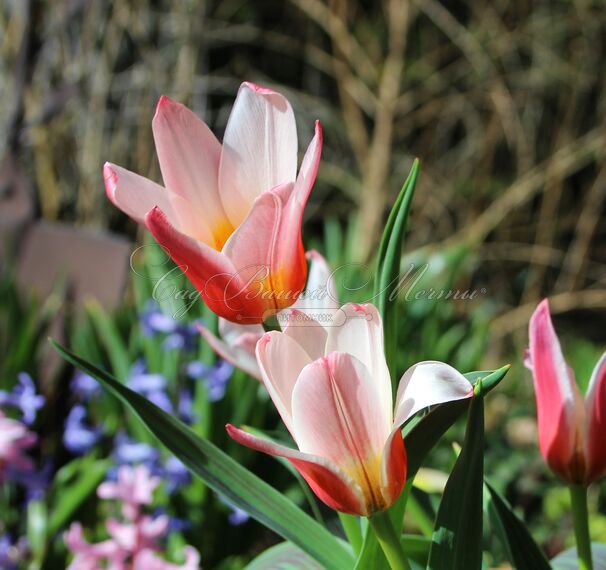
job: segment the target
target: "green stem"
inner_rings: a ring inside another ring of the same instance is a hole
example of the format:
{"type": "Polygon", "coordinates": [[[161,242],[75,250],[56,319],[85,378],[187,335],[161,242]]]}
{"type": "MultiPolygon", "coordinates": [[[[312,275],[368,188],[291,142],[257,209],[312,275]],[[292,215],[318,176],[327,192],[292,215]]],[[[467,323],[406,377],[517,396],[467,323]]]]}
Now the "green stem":
{"type": "Polygon", "coordinates": [[[402,549],[399,537],[395,530],[389,515],[386,511],[381,511],[374,514],[369,520],[371,526],[380,544],[392,570],[411,570],[411,567],[406,558],[402,549]]]}
{"type": "Polygon", "coordinates": [[[570,490],[573,520],[579,565],[579,570],[593,570],[593,566],[591,548],[591,542],[589,528],[587,501],[587,487],[583,485],[570,485],[570,490]]]}
{"type": "Polygon", "coordinates": [[[339,513],[339,517],[347,538],[351,545],[356,555],[358,555],[361,551],[363,543],[363,538],[360,525],[360,519],[356,516],[343,513],[339,513]]]}

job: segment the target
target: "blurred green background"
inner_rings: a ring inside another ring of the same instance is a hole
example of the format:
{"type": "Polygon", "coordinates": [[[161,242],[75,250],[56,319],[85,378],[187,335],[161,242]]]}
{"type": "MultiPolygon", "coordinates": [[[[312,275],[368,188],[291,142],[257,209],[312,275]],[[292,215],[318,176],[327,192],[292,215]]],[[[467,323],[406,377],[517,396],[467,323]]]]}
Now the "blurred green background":
{"type": "MultiPolygon", "coordinates": [[[[107,159],[160,182],[150,123],[161,93],[188,105],[221,136],[239,84],[247,79],[284,92],[295,109],[301,150],[313,136],[313,119],[320,118],[324,128],[323,162],[305,215],[304,242],[325,254],[332,266],[361,262],[351,279],[370,274],[372,260],[388,211],[415,157],[421,158],[421,174],[410,218],[403,269],[428,267],[414,291],[430,288],[478,291],[474,300],[402,299],[402,369],[423,358],[443,359],[464,370],[489,369],[511,361],[511,373],[487,403],[487,471],[526,520],[537,538],[551,556],[572,543],[567,494],[545,467],[536,447],[536,426],[530,374],[521,366],[528,319],[541,297],[548,296],[565,352],[582,383],[606,346],[606,161],[605,2],[589,1],[440,2],[436,0],[357,2],[344,0],[226,1],[100,0],[5,0],[0,7],[0,231],[8,251],[3,261],[2,334],[3,374],[8,384],[20,369],[39,376],[48,356],[41,340],[57,311],[66,312],[67,298],[59,292],[34,304],[19,278],[20,248],[32,221],[58,222],[100,235],[118,234],[140,243],[143,233],[105,199],[101,167],[107,159]],[[25,199],[23,223],[14,228],[14,202],[25,199]]],[[[117,335],[127,338],[143,305],[132,272],[116,320],[117,335]]],[[[107,336],[91,325],[90,338],[73,332],[87,320],[75,316],[61,322],[66,338],[88,338],[110,369],[113,365],[107,336]]],[[[606,503],[597,485],[591,491],[593,540],[606,542],[606,503]]],[[[453,459],[447,444],[432,458],[433,466],[445,469],[453,459]]],[[[224,547],[205,540],[206,554],[216,561],[225,555],[224,547]]],[[[66,383],[60,373],[45,386],[47,397],[66,383]]],[[[262,529],[249,522],[251,535],[265,541],[262,529]]]]}

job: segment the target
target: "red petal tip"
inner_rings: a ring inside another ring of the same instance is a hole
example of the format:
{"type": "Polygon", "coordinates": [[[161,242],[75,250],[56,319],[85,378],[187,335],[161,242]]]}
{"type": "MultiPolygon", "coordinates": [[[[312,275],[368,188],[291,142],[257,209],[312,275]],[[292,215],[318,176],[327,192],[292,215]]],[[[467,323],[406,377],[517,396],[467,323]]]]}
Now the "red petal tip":
{"type": "Polygon", "coordinates": [[[250,89],[257,93],[264,95],[271,95],[277,93],[273,90],[259,85],[252,82],[247,81],[242,83],[242,86],[250,89]]]}
{"type": "Polygon", "coordinates": [[[165,95],[161,95],[157,103],[154,118],[155,119],[162,115],[162,113],[172,107],[180,105],[165,95]]]}
{"type": "Polygon", "coordinates": [[[112,164],[106,161],[103,166],[103,175],[106,191],[112,198],[118,182],[118,176],[114,169],[112,164]]]}

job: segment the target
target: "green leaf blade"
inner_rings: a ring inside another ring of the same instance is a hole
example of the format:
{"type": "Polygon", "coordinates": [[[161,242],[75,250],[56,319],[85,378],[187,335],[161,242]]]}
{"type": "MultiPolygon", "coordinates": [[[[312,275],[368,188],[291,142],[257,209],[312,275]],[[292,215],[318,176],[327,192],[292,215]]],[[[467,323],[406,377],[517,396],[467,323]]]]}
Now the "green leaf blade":
{"type": "Polygon", "coordinates": [[[480,570],[482,566],[483,502],[483,475],[484,419],[483,397],[479,395],[472,399],[463,449],[448,480],[437,515],[428,564],[429,570],[480,570]]]}
{"type": "Polygon", "coordinates": [[[511,563],[518,570],[550,570],[551,566],[543,553],[532,537],[524,524],[514,512],[504,499],[489,483],[485,482],[490,498],[489,511],[492,516],[496,517],[502,531],[497,533],[502,541],[511,563]]]}
{"type": "Polygon", "coordinates": [[[397,331],[398,310],[396,289],[400,278],[400,267],[404,234],[406,230],[408,215],[414,194],[420,162],[416,159],[395,203],[390,214],[380,243],[375,280],[375,292],[374,301],[382,318],[385,335],[385,351],[387,363],[391,374],[393,387],[395,393],[396,373],[397,331]]]}

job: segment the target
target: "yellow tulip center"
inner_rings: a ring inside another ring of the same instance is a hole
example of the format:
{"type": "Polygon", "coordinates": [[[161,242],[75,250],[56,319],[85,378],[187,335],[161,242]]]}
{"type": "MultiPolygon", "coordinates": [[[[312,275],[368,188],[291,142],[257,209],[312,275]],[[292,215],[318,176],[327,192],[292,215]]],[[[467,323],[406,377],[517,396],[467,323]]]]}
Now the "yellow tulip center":
{"type": "Polygon", "coordinates": [[[226,217],[225,219],[216,222],[212,230],[212,234],[214,242],[212,245],[216,251],[221,251],[226,242],[230,236],[234,233],[235,229],[226,217]]]}

